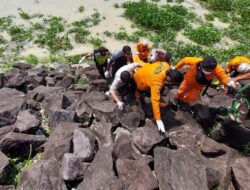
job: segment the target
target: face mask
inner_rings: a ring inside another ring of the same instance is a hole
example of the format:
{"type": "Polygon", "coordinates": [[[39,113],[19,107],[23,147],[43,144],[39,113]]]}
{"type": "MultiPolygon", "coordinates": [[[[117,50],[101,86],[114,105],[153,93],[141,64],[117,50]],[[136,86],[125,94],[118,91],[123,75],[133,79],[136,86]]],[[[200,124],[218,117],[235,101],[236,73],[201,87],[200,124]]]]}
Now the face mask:
{"type": "Polygon", "coordinates": [[[212,71],[208,72],[209,71],[202,70],[202,72],[206,75],[208,75],[212,73],[212,71]]]}

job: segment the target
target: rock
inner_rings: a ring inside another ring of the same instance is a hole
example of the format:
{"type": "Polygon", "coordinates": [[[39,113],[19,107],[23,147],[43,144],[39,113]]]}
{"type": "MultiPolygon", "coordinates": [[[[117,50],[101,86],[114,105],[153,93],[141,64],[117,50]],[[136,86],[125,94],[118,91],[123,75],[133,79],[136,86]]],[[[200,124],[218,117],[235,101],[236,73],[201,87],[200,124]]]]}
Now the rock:
{"type": "Polygon", "coordinates": [[[55,159],[59,161],[62,160],[64,154],[70,152],[71,143],[73,139],[73,136],[74,130],[82,126],[78,123],[66,122],[61,122],[53,131],[50,136],[47,142],[43,146],[45,150],[44,151],[44,159],[55,159]]]}
{"type": "Polygon", "coordinates": [[[89,189],[90,186],[91,188],[91,190],[99,190],[102,186],[105,183],[111,178],[113,178],[115,174],[113,170],[113,165],[112,152],[110,148],[106,147],[100,147],[100,148],[91,164],[90,165],[85,172],[85,174],[83,180],[79,185],[77,188],[79,190],[85,189],[89,189]]]}
{"type": "Polygon", "coordinates": [[[63,190],[67,190],[67,188],[62,178],[60,178],[60,167],[58,162],[54,160],[41,160],[31,166],[22,172],[21,173],[17,188],[17,189],[24,190],[32,190],[36,189],[43,190],[56,190],[54,189],[63,190]]]}
{"type": "Polygon", "coordinates": [[[153,123],[152,126],[148,126],[139,128],[135,130],[132,134],[132,141],[133,143],[142,153],[147,154],[158,144],[164,140],[165,138],[164,136],[160,134],[156,126],[153,126],[153,123]]]}
{"type": "Polygon", "coordinates": [[[37,65],[37,66],[33,68],[28,70],[27,73],[28,71],[28,76],[33,76],[44,77],[48,76],[48,70],[45,66],[41,65],[37,65]]]}
{"type": "Polygon", "coordinates": [[[9,185],[3,186],[5,185],[0,185],[0,190],[15,190],[15,186],[13,185],[9,185]]]}
{"type": "Polygon", "coordinates": [[[98,79],[96,80],[90,81],[89,83],[91,86],[91,90],[94,91],[107,91],[108,89],[108,84],[107,80],[102,79],[98,79]]]}
{"type": "Polygon", "coordinates": [[[29,76],[27,77],[28,89],[29,91],[32,90],[40,85],[42,85],[46,86],[46,84],[47,84],[45,79],[44,77],[34,76],[29,76]]]}
{"type": "Polygon", "coordinates": [[[113,148],[114,155],[116,158],[129,159],[133,159],[133,154],[132,143],[132,139],[131,135],[123,134],[117,138],[114,144],[114,150],[113,148]]]}
{"type": "Polygon", "coordinates": [[[73,82],[74,84],[74,78],[70,76],[65,76],[61,81],[56,84],[56,86],[63,87],[64,88],[68,88],[73,82]]]}
{"type": "MultiPolygon", "coordinates": [[[[219,189],[228,189],[231,181],[231,167],[230,169],[231,164],[235,161],[236,157],[238,157],[238,152],[222,144],[216,142],[209,138],[206,138],[203,142],[201,146],[201,153],[205,156],[206,156],[208,162],[207,163],[208,168],[210,168],[214,170],[219,172],[219,189]]],[[[218,180],[215,178],[214,178],[214,179],[218,180]]]]}
{"type": "Polygon", "coordinates": [[[91,91],[93,92],[83,94],[81,100],[82,101],[86,103],[86,104],[92,108],[94,105],[100,102],[102,102],[106,100],[107,100],[106,95],[103,93],[95,91],[91,91]]]}
{"type": "Polygon", "coordinates": [[[233,100],[226,95],[227,94],[221,93],[217,95],[212,98],[209,99],[204,97],[201,98],[201,102],[206,104],[210,107],[219,108],[221,106],[230,106],[232,101],[233,100]]]}
{"type": "Polygon", "coordinates": [[[129,181],[130,183],[141,184],[143,185],[144,189],[156,189],[158,186],[158,184],[155,178],[148,165],[147,165],[143,162],[139,162],[138,160],[120,159],[119,158],[116,162],[116,166],[119,178],[125,180],[129,181]]]}
{"type": "Polygon", "coordinates": [[[120,179],[115,176],[114,176],[103,182],[98,189],[99,190],[129,190],[127,189],[128,187],[128,183],[120,179]]]}
{"type": "Polygon", "coordinates": [[[135,112],[131,112],[129,113],[125,113],[122,117],[121,121],[121,125],[127,129],[132,132],[138,128],[140,123],[140,113],[135,112]]]}
{"type": "Polygon", "coordinates": [[[67,108],[70,104],[70,102],[67,97],[66,97],[62,94],[57,94],[55,95],[49,99],[48,99],[46,103],[44,103],[44,114],[47,116],[51,115],[51,111],[52,112],[55,110],[65,109],[65,107],[67,108]]]}
{"type": "Polygon", "coordinates": [[[86,102],[82,100],[78,102],[77,102],[75,106],[75,111],[79,121],[81,122],[85,122],[90,120],[92,116],[92,111],[89,106],[85,103],[86,102]]]}
{"type": "Polygon", "coordinates": [[[0,88],[3,88],[5,85],[6,79],[4,75],[5,74],[0,73],[0,88]]]}
{"type": "Polygon", "coordinates": [[[94,69],[92,70],[87,71],[84,73],[90,82],[91,81],[98,79],[101,79],[101,77],[99,73],[96,69],[94,69]]]}
{"type": "Polygon", "coordinates": [[[209,189],[213,189],[219,186],[220,174],[220,172],[214,168],[207,166],[206,170],[207,176],[208,187],[209,189]]]}
{"type": "Polygon", "coordinates": [[[145,120],[145,114],[143,110],[140,106],[133,105],[125,108],[131,108],[126,111],[129,112],[135,112],[140,114],[140,120],[143,121],[145,120]]]}
{"type": "Polygon", "coordinates": [[[54,78],[52,77],[47,77],[49,76],[45,77],[46,83],[48,87],[52,87],[55,86],[56,82],[54,78]]]}
{"type": "Polygon", "coordinates": [[[233,182],[235,189],[242,190],[249,189],[250,185],[249,177],[250,173],[250,157],[247,157],[243,158],[238,158],[234,164],[233,164],[232,168],[232,172],[233,182]]]}
{"type": "Polygon", "coordinates": [[[35,150],[38,148],[47,141],[47,138],[44,137],[39,135],[29,135],[20,133],[10,132],[0,141],[0,149],[4,154],[12,156],[12,157],[17,156],[23,156],[21,157],[29,156],[30,152],[31,151],[35,150]]]}
{"type": "Polygon", "coordinates": [[[52,128],[56,128],[60,122],[73,122],[77,119],[75,119],[76,115],[75,117],[75,112],[69,111],[63,109],[59,109],[57,110],[51,110],[49,123],[49,127],[52,128]]]}
{"type": "Polygon", "coordinates": [[[166,148],[160,147],[154,148],[154,167],[156,176],[158,180],[160,189],[171,189],[182,190],[186,189],[199,190],[208,190],[206,170],[206,166],[202,160],[192,152],[188,149],[179,149],[176,151],[166,148]]]}
{"type": "Polygon", "coordinates": [[[27,110],[25,111],[23,111],[19,112],[17,119],[14,125],[12,126],[16,129],[14,130],[23,133],[34,133],[40,124],[40,121],[33,115],[27,110]]]}
{"type": "Polygon", "coordinates": [[[5,156],[0,150],[0,184],[6,184],[6,183],[11,176],[11,173],[13,169],[13,167],[9,160],[7,156],[5,156]]]}
{"type": "Polygon", "coordinates": [[[98,121],[109,122],[114,126],[118,124],[120,120],[122,112],[118,109],[117,105],[112,101],[103,101],[105,102],[96,103],[92,108],[93,112],[95,116],[98,121]]]}
{"type": "Polygon", "coordinates": [[[95,137],[89,129],[75,129],[73,139],[73,144],[74,154],[78,156],[81,160],[82,161],[90,161],[93,159],[95,148],[95,137]]]}
{"type": "Polygon", "coordinates": [[[14,130],[14,129],[13,125],[8,125],[10,126],[1,127],[0,130],[0,141],[1,141],[3,137],[4,139],[4,136],[10,132],[13,132],[14,130]]]}
{"type": "Polygon", "coordinates": [[[16,121],[17,116],[19,112],[24,105],[24,93],[21,92],[14,89],[7,88],[4,88],[0,89],[0,127],[12,124],[16,121]]]}
{"type": "Polygon", "coordinates": [[[104,147],[109,147],[113,145],[112,137],[111,135],[112,125],[109,123],[104,122],[100,122],[94,121],[91,126],[90,128],[91,132],[95,135],[99,145],[103,146],[104,147]]]}
{"type": "Polygon", "coordinates": [[[81,161],[79,157],[71,153],[65,153],[61,164],[61,168],[62,178],[67,181],[76,181],[82,178],[82,177],[84,173],[87,168],[86,166],[87,165],[82,165],[81,161]],[[84,168],[83,166],[84,166],[86,167],[84,168]]]}
{"type": "Polygon", "coordinates": [[[178,148],[186,148],[190,149],[194,151],[198,151],[200,146],[205,138],[205,137],[204,133],[202,129],[196,126],[182,125],[183,126],[171,129],[170,130],[168,134],[169,135],[169,139],[171,146],[178,148]]]}
{"type": "Polygon", "coordinates": [[[115,131],[113,133],[115,136],[115,141],[122,135],[124,134],[131,135],[132,133],[126,129],[121,127],[117,127],[115,131]]]}
{"type": "Polygon", "coordinates": [[[26,73],[22,71],[16,70],[14,70],[6,74],[5,75],[5,76],[7,80],[5,84],[5,86],[11,88],[15,88],[21,91],[26,92],[27,92],[27,88],[26,83],[27,73],[26,73]]]}
{"type": "Polygon", "coordinates": [[[18,63],[13,64],[13,66],[11,67],[16,68],[22,70],[27,70],[32,68],[32,65],[30,64],[18,62],[18,63]]]}

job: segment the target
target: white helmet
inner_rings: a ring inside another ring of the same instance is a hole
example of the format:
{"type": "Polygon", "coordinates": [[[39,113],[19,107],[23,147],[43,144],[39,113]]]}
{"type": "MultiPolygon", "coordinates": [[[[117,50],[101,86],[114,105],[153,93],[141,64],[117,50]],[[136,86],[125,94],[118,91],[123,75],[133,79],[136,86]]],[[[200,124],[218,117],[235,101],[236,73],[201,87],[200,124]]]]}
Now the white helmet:
{"type": "Polygon", "coordinates": [[[250,72],[250,63],[243,63],[239,65],[237,69],[237,72],[242,73],[246,73],[250,72]]]}
{"type": "Polygon", "coordinates": [[[142,39],[142,44],[143,46],[147,46],[148,44],[148,40],[144,39],[143,41],[142,39]]]}

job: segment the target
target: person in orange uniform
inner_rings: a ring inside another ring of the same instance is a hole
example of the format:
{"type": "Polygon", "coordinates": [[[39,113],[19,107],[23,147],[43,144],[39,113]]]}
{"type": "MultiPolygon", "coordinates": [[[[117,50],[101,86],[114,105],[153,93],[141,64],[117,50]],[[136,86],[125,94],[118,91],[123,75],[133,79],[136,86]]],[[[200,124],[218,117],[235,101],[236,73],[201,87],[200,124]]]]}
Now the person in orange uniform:
{"type": "Polygon", "coordinates": [[[226,73],[231,73],[229,72],[235,71],[239,74],[247,73],[250,72],[250,59],[246,57],[241,56],[237,56],[235,57],[228,62],[225,71],[226,69],[226,73]]]}
{"type": "Polygon", "coordinates": [[[147,40],[142,40],[144,41],[138,42],[137,47],[138,54],[134,56],[135,62],[139,62],[137,60],[139,59],[140,60],[147,63],[148,61],[149,54],[150,50],[151,49],[149,44],[147,40]]]}
{"type": "Polygon", "coordinates": [[[165,128],[163,123],[161,119],[160,108],[160,93],[162,88],[163,88],[165,81],[176,82],[177,82],[183,79],[183,78],[182,74],[178,71],[170,70],[170,65],[166,62],[162,62],[158,61],[153,64],[146,64],[141,68],[139,68],[137,72],[133,75],[137,87],[136,96],[138,100],[140,96],[140,92],[143,91],[150,90],[151,94],[151,100],[153,111],[154,117],[156,121],[159,130],[163,132],[165,132],[165,128]]]}
{"type": "Polygon", "coordinates": [[[229,87],[235,87],[236,83],[232,80],[230,78],[225,72],[225,71],[221,66],[217,64],[217,60],[212,56],[209,56],[204,58],[190,57],[186,57],[179,61],[175,67],[177,70],[187,65],[189,67],[184,77],[184,79],[179,88],[177,96],[175,100],[178,103],[183,103],[186,105],[188,105],[198,100],[201,92],[205,86],[210,84],[212,80],[216,77],[221,83],[228,86],[229,87]]]}

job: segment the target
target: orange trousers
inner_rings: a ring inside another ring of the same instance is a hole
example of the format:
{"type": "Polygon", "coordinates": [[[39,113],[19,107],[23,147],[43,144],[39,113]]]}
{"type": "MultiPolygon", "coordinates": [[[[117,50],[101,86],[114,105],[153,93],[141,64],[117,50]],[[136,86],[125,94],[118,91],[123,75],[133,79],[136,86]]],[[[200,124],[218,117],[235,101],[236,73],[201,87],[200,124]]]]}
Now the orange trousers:
{"type": "Polygon", "coordinates": [[[186,103],[190,103],[189,104],[194,102],[198,100],[200,96],[201,90],[202,92],[203,87],[202,85],[196,84],[190,85],[190,83],[188,83],[184,80],[181,84],[178,90],[178,93],[176,99],[180,100],[186,103]]]}

